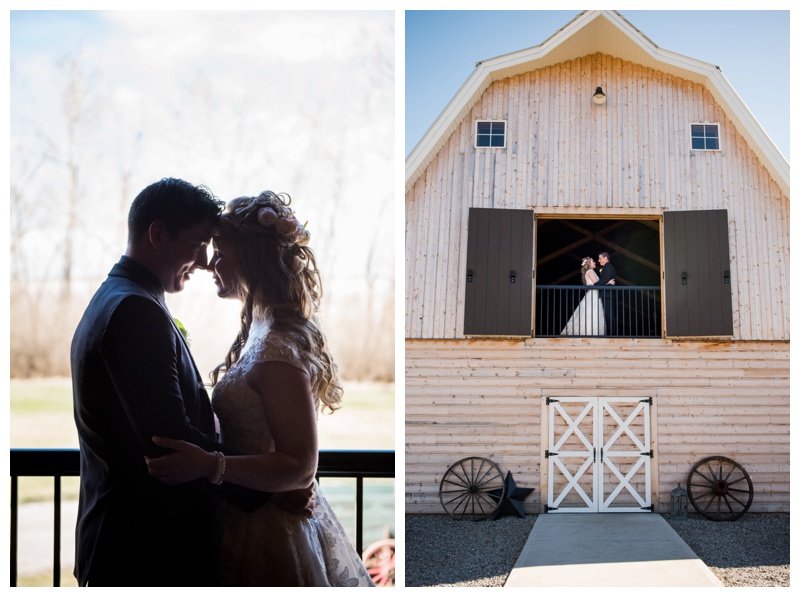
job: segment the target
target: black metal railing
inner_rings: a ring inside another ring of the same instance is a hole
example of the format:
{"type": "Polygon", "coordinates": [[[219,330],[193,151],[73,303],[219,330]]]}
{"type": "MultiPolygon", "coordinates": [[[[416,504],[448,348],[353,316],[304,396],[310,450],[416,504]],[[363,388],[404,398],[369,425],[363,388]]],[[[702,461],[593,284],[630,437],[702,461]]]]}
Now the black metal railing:
{"type": "Polygon", "coordinates": [[[637,338],[661,337],[661,294],[659,286],[608,286],[598,287],[565,285],[553,286],[541,285],[536,287],[536,325],[535,332],[537,337],[590,337],[595,336],[637,338]]]}
{"type": "MultiPolygon", "coordinates": [[[[79,476],[80,468],[79,449],[10,449],[11,496],[10,543],[10,565],[11,587],[17,586],[18,509],[18,478],[23,477],[54,477],[54,497],[53,586],[61,586],[61,477],[79,476]]],[[[395,451],[324,450],[319,453],[317,478],[354,478],[356,482],[356,548],[359,554],[363,552],[364,478],[395,478],[395,451]]]]}

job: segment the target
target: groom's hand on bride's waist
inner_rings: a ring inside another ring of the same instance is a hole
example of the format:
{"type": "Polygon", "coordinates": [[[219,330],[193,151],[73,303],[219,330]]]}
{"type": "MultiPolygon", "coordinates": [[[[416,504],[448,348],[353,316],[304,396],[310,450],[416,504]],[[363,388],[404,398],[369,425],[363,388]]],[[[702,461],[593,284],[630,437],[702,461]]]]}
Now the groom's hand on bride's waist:
{"type": "Polygon", "coordinates": [[[309,518],[313,515],[314,499],[314,484],[312,483],[309,487],[286,492],[274,493],[271,500],[275,505],[293,514],[300,515],[309,518]]]}

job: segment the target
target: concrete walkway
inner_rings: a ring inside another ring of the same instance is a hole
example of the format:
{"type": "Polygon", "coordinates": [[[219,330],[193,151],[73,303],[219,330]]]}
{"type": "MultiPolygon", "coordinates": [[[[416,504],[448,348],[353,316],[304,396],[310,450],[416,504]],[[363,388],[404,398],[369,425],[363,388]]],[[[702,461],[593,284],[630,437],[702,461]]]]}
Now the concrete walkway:
{"type": "Polygon", "coordinates": [[[701,587],[724,586],[660,515],[651,513],[550,513],[539,515],[531,533],[506,583],[505,587],[572,586],[621,587],[626,586],[701,587]]]}

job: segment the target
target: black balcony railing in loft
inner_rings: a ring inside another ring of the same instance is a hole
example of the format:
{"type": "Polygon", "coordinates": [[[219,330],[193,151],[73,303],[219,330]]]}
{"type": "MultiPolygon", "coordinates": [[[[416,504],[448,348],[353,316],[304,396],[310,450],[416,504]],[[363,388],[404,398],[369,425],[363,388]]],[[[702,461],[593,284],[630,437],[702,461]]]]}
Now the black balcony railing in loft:
{"type": "Polygon", "coordinates": [[[537,337],[590,337],[597,336],[627,338],[644,338],[661,337],[661,289],[657,286],[606,286],[600,287],[565,285],[556,286],[538,285],[536,289],[535,333],[537,337]]]}
{"type": "MultiPolygon", "coordinates": [[[[10,563],[11,587],[17,586],[18,507],[18,478],[23,477],[52,477],[54,481],[53,562],[53,586],[60,586],[61,582],[61,477],[79,476],[80,457],[78,449],[11,449],[10,454],[11,496],[10,563]]],[[[363,552],[364,478],[395,478],[395,451],[323,450],[319,453],[317,477],[353,478],[356,482],[356,548],[359,554],[363,552]]]]}

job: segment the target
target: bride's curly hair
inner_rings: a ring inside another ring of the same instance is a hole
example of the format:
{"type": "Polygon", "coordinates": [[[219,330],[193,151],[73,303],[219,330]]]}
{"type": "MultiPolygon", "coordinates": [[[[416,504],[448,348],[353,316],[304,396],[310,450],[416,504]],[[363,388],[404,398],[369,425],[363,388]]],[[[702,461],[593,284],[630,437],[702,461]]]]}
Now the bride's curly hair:
{"type": "Polygon", "coordinates": [[[581,276],[582,284],[586,286],[586,272],[591,269],[590,264],[593,259],[590,255],[582,259],[581,264],[581,276]]]}
{"type": "Polygon", "coordinates": [[[333,411],[339,408],[343,391],[337,375],[337,368],[329,351],[326,339],[320,328],[317,313],[322,295],[322,284],[313,251],[307,246],[310,236],[304,225],[299,223],[290,207],[291,199],[288,194],[265,191],[256,197],[239,197],[229,202],[214,231],[214,236],[225,239],[236,247],[237,259],[235,265],[236,279],[244,297],[241,315],[241,328],[222,364],[216,367],[211,374],[212,385],[216,384],[222,371],[227,371],[239,358],[248,338],[251,324],[255,318],[269,319],[272,328],[290,336],[310,359],[312,391],[317,409],[333,411]]]}

